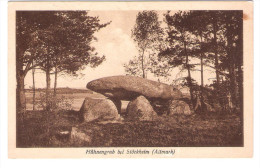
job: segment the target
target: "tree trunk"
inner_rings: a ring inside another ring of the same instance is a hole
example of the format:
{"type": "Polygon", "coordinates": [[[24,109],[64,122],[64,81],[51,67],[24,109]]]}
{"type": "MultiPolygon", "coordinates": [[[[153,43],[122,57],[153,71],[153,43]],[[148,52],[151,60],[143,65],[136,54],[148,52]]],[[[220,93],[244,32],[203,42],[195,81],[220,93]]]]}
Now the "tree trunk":
{"type": "Polygon", "coordinates": [[[242,70],[243,62],[243,15],[242,11],[239,15],[240,21],[238,25],[239,27],[238,35],[239,37],[237,48],[236,51],[237,49],[238,63],[237,67],[238,69],[238,80],[239,96],[239,103],[241,118],[243,118],[243,68],[242,70]]]}
{"type": "Polygon", "coordinates": [[[33,91],[33,110],[35,110],[35,70],[33,67],[32,71],[32,75],[33,85],[32,87],[33,91]]]}
{"type": "Polygon", "coordinates": [[[46,70],[46,110],[49,111],[50,109],[50,70],[46,70]]]}
{"type": "Polygon", "coordinates": [[[26,106],[26,101],[24,85],[24,79],[25,77],[21,70],[20,72],[19,70],[18,70],[16,75],[17,79],[16,99],[16,127],[17,133],[16,131],[17,141],[17,145],[22,144],[27,142],[27,137],[23,135],[26,135],[26,131],[24,123],[25,118],[26,106]]]}
{"type": "Polygon", "coordinates": [[[215,103],[220,103],[222,108],[223,106],[222,101],[220,97],[220,77],[219,68],[218,53],[217,36],[217,22],[215,18],[216,16],[214,17],[213,15],[213,38],[214,50],[215,60],[215,64],[216,80],[216,95],[215,95],[217,99],[216,98],[217,102],[215,103]]]}
{"type": "Polygon", "coordinates": [[[184,40],[184,49],[186,57],[186,63],[185,63],[187,68],[188,74],[187,81],[190,93],[190,96],[193,110],[195,111],[195,105],[193,93],[193,87],[192,83],[191,72],[189,62],[189,58],[187,52],[186,43],[184,40]]]}
{"type": "Polygon", "coordinates": [[[54,97],[56,97],[56,93],[57,91],[56,92],[57,86],[57,76],[58,78],[57,74],[58,76],[57,67],[55,67],[55,72],[54,76],[55,74],[54,85],[54,97]]]}
{"type": "Polygon", "coordinates": [[[26,74],[25,73],[23,69],[23,63],[22,56],[24,52],[19,50],[20,49],[16,49],[16,78],[17,82],[16,95],[16,106],[17,114],[20,113],[24,113],[26,110],[26,101],[24,85],[24,79],[26,74]]]}
{"type": "MultiPolygon", "coordinates": [[[[234,63],[233,58],[231,58],[232,61],[230,62],[229,71],[230,79],[230,83],[231,97],[234,108],[236,108],[237,104],[238,89],[236,76],[235,66],[234,63]]],[[[231,57],[233,57],[232,55],[231,53],[231,57]]]]}
{"type": "Polygon", "coordinates": [[[48,63],[48,59],[47,61],[46,72],[46,107],[45,111],[46,110],[45,114],[46,116],[45,115],[46,123],[46,132],[49,137],[49,131],[50,127],[49,120],[49,113],[51,109],[50,104],[51,103],[50,96],[50,79],[51,81],[50,76],[50,67],[48,63]]]}
{"type": "Polygon", "coordinates": [[[217,26],[215,17],[213,17],[213,35],[214,35],[213,39],[214,49],[215,61],[216,77],[216,87],[218,92],[220,80],[219,74],[219,70],[218,66],[219,68],[218,55],[217,40],[217,34],[216,36],[217,30],[217,26]]]}
{"type": "MultiPolygon", "coordinates": [[[[188,63],[187,66],[188,76],[187,80],[190,92],[191,101],[193,110],[195,110],[195,105],[193,93],[193,87],[191,75],[190,65],[188,63]]],[[[188,56],[186,56],[186,60],[188,60],[188,56]]]]}
{"type": "Polygon", "coordinates": [[[239,103],[241,114],[243,113],[243,74],[242,67],[240,66],[238,66],[238,80],[239,94],[239,103]]]}
{"type": "Polygon", "coordinates": [[[229,70],[230,84],[230,91],[232,104],[231,111],[233,111],[236,109],[237,103],[238,89],[236,71],[235,61],[236,63],[234,56],[233,45],[232,47],[233,41],[232,34],[231,25],[227,23],[227,51],[229,67],[228,70],[229,70]]]}
{"type": "MultiPolygon", "coordinates": [[[[201,112],[204,112],[204,105],[203,90],[204,84],[203,69],[203,51],[201,51],[200,55],[201,69],[201,93],[200,98],[201,96],[201,112]]],[[[201,36],[201,44],[200,45],[202,49],[202,34],[201,36]]]]}
{"type": "Polygon", "coordinates": [[[145,74],[144,61],[144,48],[141,56],[142,60],[141,59],[142,65],[141,63],[142,67],[142,74],[143,78],[146,78],[145,74]]]}
{"type": "Polygon", "coordinates": [[[50,65],[49,67],[48,63],[47,61],[46,72],[46,110],[47,112],[50,111],[50,79],[51,81],[50,76],[50,65]]]}
{"type": "Polygon", "coordinates": [[[16,145],[19,146],[21,145],[19,144],[24,144],[29,141],[27,141],[27,136],[25,136],[23,135],[27,135],[27,129],[25,128],[24,119],[25,121],[26,103],[26,98],[25,94],[24,81],[26,73],[23,69],[23,61],[22,56],[24,52],[20,51],[18,50],[20,49],[16,49],[16,80],[17,84],[16,91],[16,133],[17,141],[16,145]]]}
{"type": "Polygon", "coordinates": [[[201,59],[200,57],[201,65],[201,97],[200,95],[201,99],[201,112],[204,112],[204,105],[203,90],[204,84],[203,69],[203,55],[201,52],[201,59]]]}
{"type": "Polygon", "coordinates": [[[22,72],[18,72],[17,75],[17,90],[16,94],[17,98],[16,103],[17,101],[17,113],[24,113],[26,110],[26,99],[25,94],[24,83],[24,79],[25,77],[23,73],[22,72]]]}

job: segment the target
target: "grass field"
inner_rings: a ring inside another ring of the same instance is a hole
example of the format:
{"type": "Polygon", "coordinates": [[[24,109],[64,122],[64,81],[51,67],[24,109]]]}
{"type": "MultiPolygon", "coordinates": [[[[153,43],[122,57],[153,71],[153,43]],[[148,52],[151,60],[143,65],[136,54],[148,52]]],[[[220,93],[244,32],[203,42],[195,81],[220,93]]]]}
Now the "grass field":
{"type": "MultiPolygon", "coordinates": [[[[101,95],[88,92],[79,93],[63,93],[58,94],[60,95],[64,95],[74,100],[74,110],[68,111],[61,111],[57,113],[49,114],[49,125],[44,119],[45,111],[39,110],[34,111],[28,110],[25,116],[25,121],[22,127],[18,127],[17,142],[17,147],[101,147],[203,147],[201,146],[210,147],[243,146],[243,139],[242,124],[241,120],[237,114],[223,113],[209,113],[202,115],[196,115],[196,114],[189,116],[179,115],[171,116],[159,116],[155,121],[139,122],[141,121],[132,122],[125,120],[120,122],[112,123],[93,122],[89,123],[81,123],[77,117],[77,111],[80,107],[85,97],[90,96],[94,97],[95,96],[100,97],[101,95]],[[57,136],[60,131],[71,131],[72,127],[76,127],[90,137],[90,141],[83,143],[72,143],[67,136],[62,138],[57,136]],[[47,135],[46,133],[47,124],[49,126],[49,131],[47,135]]],[[[27,93],[27,105],[31,103],[30,93],[27,93]]],[[[123,108],[128,104],[124,101],[123,108]]]]}

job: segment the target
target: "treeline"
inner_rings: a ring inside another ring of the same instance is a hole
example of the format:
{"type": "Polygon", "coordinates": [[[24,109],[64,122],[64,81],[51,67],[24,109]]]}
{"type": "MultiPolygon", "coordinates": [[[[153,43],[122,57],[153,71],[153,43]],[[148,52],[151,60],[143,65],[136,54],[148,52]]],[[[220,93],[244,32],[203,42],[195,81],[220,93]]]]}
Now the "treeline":
{"type": "Polygon", "coordinates": [[[177,80],[182,80],[182,85],[189,87],[190,97],[190,102],[191,106],[196,112],[201,113],[208,111],[223,111],[242,112],[243,108],[243,11],[182,11],[174,12],[170,11],[164,14],[164,27],[160,26],[163,24],[159,21],[159,14],[155,11],[142,11],[137,15],[136,22],[132,32],[132,36],[136,43],[140,54],[128,63],[124,65],[127,74],[140,76],[145,78],[147,73],[151,73],[158,77],[163,76],[167,78],[171,69],[179,67],[181,72],[187,72],[185,76],[177,80]],[[215,78],[212,84],[208,86],[204,84],[205,68],[209,68],[214,69],[215,74],[215,78]],[[195,71],[200,71],[200,83],[191,75],[195,71]]]}
{"type": "Polygon", "coordinates": [[[32,71],[33,77],[33,89],[35,92],[34,77],[35,69],[39,69],[46,74],[46,111],[49,111],[51,82],[50,81],[50,76],[54,74],[55,78],[53,95],[56,96],[57,79],[59,74],[77,75],[77,71],[84,68],[87,66],[95,67],[99,65],[105,60],[105,56],[99,56],[94,47],[90,46],[92,42],[98,40],[94,37],[94,33],[107,26],[109,23],[101,24],[98,17],[89,16],[87,11],[16,11],[16,68],[17,90],[16,94],[17,96],[17,114],[23,114],[26,110],[26,104],[24,82],[25,77],[29,71],[32,71]]]}

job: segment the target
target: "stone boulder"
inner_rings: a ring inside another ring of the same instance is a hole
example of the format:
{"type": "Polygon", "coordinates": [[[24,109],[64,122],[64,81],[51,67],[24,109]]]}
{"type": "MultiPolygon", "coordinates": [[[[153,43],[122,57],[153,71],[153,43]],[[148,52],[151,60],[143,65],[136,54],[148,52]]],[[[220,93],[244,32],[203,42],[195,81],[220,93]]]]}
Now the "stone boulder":
{"type": "Polygon", "coordinates": [[[129,103],[127,107],[127,117],[129,120],[140,121],[145,121],[143,120],[149,121],[153,120],[157,117],[157,113],[153,110],[153,108],[148,100],[143,96],[139,96],[134,100],[130,102],[129,103]]]}
{"type": "Polygon", "coordinates": [[[102,121],[109,120],[117,120],[120,116],[118,113],[117,107],[115,105],[112,101],[106,98],[92,98],[86,97],[79,112],[79,117],[81,121],[85,121],[88,122],[96,120],[104,120],[102,121]]]}
{"type": "Polygon", "coordinates": [[[169,115],[179,114],[190,115],[192,114],[192,110],[191,112],[189,105],[185,102],[180,100],[171,100],[169,103],[169,115]]]}
{"type": "Polygon", "coordinates": [[[138,77],[130,76],[112,76],[110,77],[106,77],[95,80],[92,81],[87,84],[87,88],[91,90],[102,94],[110,98],[114,98],[115,99],[131,101],[142,94],[144,96],[151,101],[159,99],[165,100],[174,99],[178,99],[182,97],[182,93],[177,89],[169,85],[150,80],[138,77]]]}

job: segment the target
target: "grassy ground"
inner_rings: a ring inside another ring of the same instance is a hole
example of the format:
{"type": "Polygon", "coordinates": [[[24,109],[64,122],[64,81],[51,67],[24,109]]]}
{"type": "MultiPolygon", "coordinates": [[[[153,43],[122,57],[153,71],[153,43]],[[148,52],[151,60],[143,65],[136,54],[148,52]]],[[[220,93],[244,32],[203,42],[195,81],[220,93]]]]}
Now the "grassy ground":
{"type": "MultiPolygon", "coordinates": [[[[122,122],[114,123],[102,123],[98,122],[82,123],[78,120],[77,113],[81,106],[85,97],[103,97],[102,95],[94,93],[88,90],[63,88],[59,88],[57,92],[58,97],[64,96],[73,102],[71,111],[65,110],[55,113],[53,112],[48,114],[48,120],[46,120],[46,111],[39,109],[32,111],[32,90],[26,90],[27,107],[27,111],[25,115],[23,125],[18,120],[17,127],[17,147],[164,147],[199,147],[206,146],[208,147],[243,146],[242,125],[240,118],[237,114],[221,113],[186,116],[182,115],[176,115],[171,117],[167,116],[159,116],[156,120],[147,122],[131,122],[126,120],[122,122]],[[59,133],[63,131],[71,131],[72,127],[76,127],[90,137],[90,141],[83,143],[79,143],[71,142],[69,137],[60,137],[59,133]]],[[[38,89],[36,93],[36,101],[40,101],[41,93],[44,93],[44,89],[38,89]]],[[[128,102],[122,102],[122,111],[125,111],[128,102]]]]}
{"type": "Polygon", "coordinates": [[[242,146],[243,142],[241,122],[238,116],[234,114],[213,114],[186,116],[180,115],[172,117],[159,117],[155,121],[143,122],[133,122],[125,121],[117,123],[106,123],[106,124],[98,122],[86,123],[80,123],[77,119],[77,112],[73,111],[69,112],[61,112],[56,114],[52,114],[49,118],[50,127],[48,135],[46,132],[47,124],[43,117],[44,111],[28,111],[25,120],[24,125],[18,127],[18,140],[17,147],[98,147],[197,147],[208,146],[206,147],[242,146]],[[77,128],[91,137],[91,141],[83,144],[72,143],[69,141],[69,137],[61,138],[57,136],[57,133],[68,130],[69,132],[73,126],[76,126],[77,128]]]}

